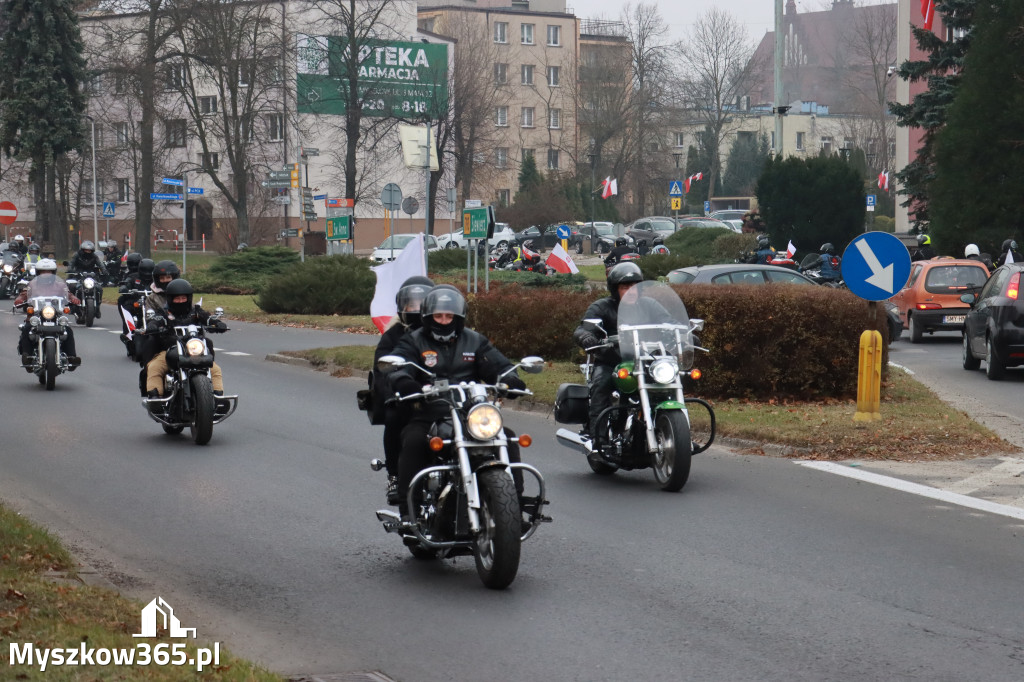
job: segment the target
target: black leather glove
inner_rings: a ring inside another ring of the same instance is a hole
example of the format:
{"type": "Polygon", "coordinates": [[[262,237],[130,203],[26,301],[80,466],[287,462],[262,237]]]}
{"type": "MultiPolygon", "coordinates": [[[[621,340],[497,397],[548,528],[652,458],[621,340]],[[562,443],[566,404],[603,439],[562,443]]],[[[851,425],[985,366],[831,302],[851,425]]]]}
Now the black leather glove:
{"type": "Polygon", "coordinates": [[[593,347],[599,345],[601,342],[599,338],[594,334],[590,332],[587,332],[580,337],[580,343],[581,347],[585,349],[593,347]]]}
{"type": "Polygon", "coordinates": [[[503,381],[510,389],[525,390],[527,387],[524,381],[516,375],[512,374],[504,378],[503,381]]]}
{"type": "Polygon", "coordinates": [[[227,324],[221,320],[211,320],[209,323],[210,331],[215,332],[224,332],[228,330],[227,324]]]}
{"type": "Polygon", "coordinates": [[[395,391],[404,396],[420,393],[422,389],[421,384],[411,377],[407,376],[399,376],[392,382],[392,386],[395,391]]]}

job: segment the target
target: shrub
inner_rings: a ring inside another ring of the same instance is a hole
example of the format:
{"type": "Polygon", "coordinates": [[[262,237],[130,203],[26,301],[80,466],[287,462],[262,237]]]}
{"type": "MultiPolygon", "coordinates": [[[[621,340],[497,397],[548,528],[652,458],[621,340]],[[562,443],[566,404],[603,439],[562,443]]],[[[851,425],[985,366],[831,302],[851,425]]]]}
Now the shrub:
{"type": "Polygon", "coordinates": [[[299,254],[292,249],[275,245],[250,248],[218,258],[207,269],[194,272],[190,280],[195,290],[210,293],[235,294],[247,294],[258,293],[266,284],[268,280],[294,267],[300,260],[299,254]]]}
{"type": "Polygon", "coordinates": [[[884,215],[879,215],[874,218],[873,225],[873,230],[893,233],[895,232],[895,219],[884,215]]]}
{"type": "Polygon", "coordinates": [[[643,273],[645,279],[656,279],[666,275],[670,271],[679,268],[694,266],[701,264],[696,258],[689,254],[673,252],[669,254],[649,254],[636,261],[643,273]]]}
{"type": "MultiPolygon", "coordinates": [[[[467,251],[464,249],[442,249],[444,250],[430,252],[427,259],[429,272],[445,272],[449,271],[460,270],[465,274],[467,258],[467,251]]],[[[487,257],[481,254],[480,259],[481,268],[486,266],[487,257]]]]}
{"type": "Polygon", "coordinates": [[[724,228],[691,228],[680,229],[665,240],[665,244],[673,254],[683,254],[691,256],[700,264],[715,262],[715,256],[714,243],[719,237],[727,235],[735,235],[734,231],[724,228]]]}
{"type": "Polygon", "coordinates": [[[313,314],[330,315],[367,314],[376,287],[376,277],[370,269],[371,262],[353,255],[336,256],[312,258],[269,280],[256,299],[256,304],[267,313],[313,314]]]}

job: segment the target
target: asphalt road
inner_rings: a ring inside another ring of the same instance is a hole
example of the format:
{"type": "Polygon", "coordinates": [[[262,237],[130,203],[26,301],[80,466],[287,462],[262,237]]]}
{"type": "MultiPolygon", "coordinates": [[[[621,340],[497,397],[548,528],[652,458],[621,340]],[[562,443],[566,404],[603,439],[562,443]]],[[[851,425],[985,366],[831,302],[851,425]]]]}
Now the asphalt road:
{"type": "Polygon", "coordinates": [[[508,591],[494,592],[481,587],[471,558],[427,564],[412,559],[395,537],[384,534],[373,514],[383,501],[383,474],[370,471],[368,461],[379,454],[380,433],[355,408],[354,392],[363,382],[263,361],[266,351],[351,342],[339,334],[238,324],[216,341],[228,391],[241,394],[238,412],[216,429],[210,446],[196,448],[186,436],[168,437],[143,413],[136,386],[138,368],[127,361],[115,336],[102,329],[76,329],[83,368],[57,379],[57,391],[47,392],[17,365],[15,316],[0,315],[0,412],[6,425],[0,463],[0,497],[52,528],[126,593],[148,601],[158,594],[173,604],[184,625],[282,673],[339,673],[376,670],[403,681],[517,680],[1021,680],[1024,676],[1023,522],[802,467],[789,460],[740,456],[714,447],[695,461],[690,482],[680,495],[659,492],[650,473],[634,472],[599,479],[579,456],[554,443],[555,424],[542,415],[508,412],[509,424],[536,439],[524,456],[547,476],[553,521],[525,545],[518,579],[508,591]]]}

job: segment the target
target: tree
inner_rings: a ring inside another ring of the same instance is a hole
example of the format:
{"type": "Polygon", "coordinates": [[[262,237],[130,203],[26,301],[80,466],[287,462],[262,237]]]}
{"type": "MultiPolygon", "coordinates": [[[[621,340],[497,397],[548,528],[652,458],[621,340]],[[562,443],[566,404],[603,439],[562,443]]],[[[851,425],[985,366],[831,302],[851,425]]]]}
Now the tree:
{"type": "Polygon", "coordinates": [[[790,240],[800,249],[814,249],[824,242],[831,242],[840,250],[850,241],[864,230],[865,210],[865,198],[862,174],[845,161],[836,157],[803,159],[790,157],[770,160],[757,184],[756,193],[759,209],[775,247],[785,247],[790,240]]]}
{"type": "Polygon", "coordinates": [[[758,179],[762,172],[771,152],[770,141],[767,134],[762,133],[759,137],[754,135],[747,135],[737,136],[729,152],[722,184],[722,193],[726,196],[749,196],[753,194],[758,179]]]}
{"type": "Polygon", "coordinates": [[[519,200],[518,194],[527,194],[538,187],[543,183],[543,177],[537,168],[536,161],[533,154],[528,154],[523,160],[518,178],[519,186],[519,190],[516,200],[519,200]]]}
{"type": "Polygon", "coordinates": [[[82,121],[86,103],[81,88],[86,75],[82,41],[74,4],[69,0],[5,0],[0,7],[0,60],[4,65],[0,78],[0,145],[8,157],[32,159],[32,174],[36,187],[37,217],[43,224],[43,237],[51,239],[58,254],[68,252],[67,216],[59,212],[57,192],[57,166],[67,154],[83,146],[84,139],[82,121]]]}
{"type": "Polygon", "coordinates": [[[971,48],[964,58],[962,75],[954,100],[947,110],[946,123],[934,138],[935,172],[929,204],[930,234],[942,253],[961,253],[967,243],[974,242],[984,251],[998,253],[1005,238],[1022,238],[1024,204],[1019,190],[1024,186],[1024,133],[1021,129],[1021,113],[1024,109],[1024,9],[1020,3],[979,3],[971,36],[971,48]]]}
{"type": "Polygon", "coordinates": [[[910,104],[888,103],[901,126],[922,128],[924,132],[921,146],[915,159],[895,174],[902,187],[898,192],[908,198],[900,205],[911,208],[915,227],[922,231],[929,222],[929,206],[933,193],[932,184],[935,178],[934,148],[936,135],[945,123],[947,110],[955,98],[963,62],[971,43],[971,29],[977,0],[943,0],[935,6],[944,25],[952,31],[953,38],[948,41],[928,30],[916,27],[912,31],[919,48],[928,55],[924,61],[903,61],[897,72],[899,77],[912,82],[927,80],[928,89],[918,94],[910,104]]]}

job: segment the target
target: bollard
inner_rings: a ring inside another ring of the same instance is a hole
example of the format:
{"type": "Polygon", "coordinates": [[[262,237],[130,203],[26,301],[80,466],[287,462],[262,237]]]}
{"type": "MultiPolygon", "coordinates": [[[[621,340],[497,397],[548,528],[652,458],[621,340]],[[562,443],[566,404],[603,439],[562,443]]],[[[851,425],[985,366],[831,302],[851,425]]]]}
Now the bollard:
{"type": "Polygon", "coordinates": [[[877,330],[868,330],[863,332],[860,338],[857,411],[854,416],[854,422],[877,420],[881,420],[880,407],[881,363],[882,359],[882,336],[877,330]]]}

